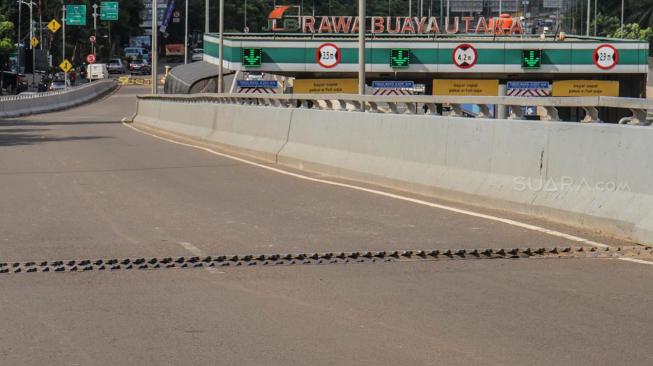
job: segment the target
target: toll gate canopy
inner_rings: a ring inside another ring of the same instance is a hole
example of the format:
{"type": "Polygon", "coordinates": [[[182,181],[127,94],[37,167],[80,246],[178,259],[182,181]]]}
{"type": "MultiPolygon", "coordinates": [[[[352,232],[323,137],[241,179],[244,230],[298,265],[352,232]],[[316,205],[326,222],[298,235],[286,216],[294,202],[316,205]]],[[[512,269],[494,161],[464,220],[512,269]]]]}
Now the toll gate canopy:
{"type": "MultiPolygon", "coordinates": [[[[427,85],[427,94],[432,94],[431,81],[441,79],[493,79],[504,85],[510,81],[547,81],[602,80],[619,82],[618,95],[626,97],[641,97],[645,95],[648,66],[649,43],[639,41],[572,36],[558,37],[553,35],[546,37],[523,35],[498,36],[477,34],[435,35],[405,35],[369,34],[366,44],[366,66],[368,85],[373,80],[410,80],[427,85]]],[[[355,35],[330,34],[268,34],[224,34],[224,66],[227,70],[246,72],[256,71],[297,78],[356,78],[358,70],[358,43],[355,35]]],[[[215,34],[209,34],[204,37],[205,61],[217,65],[219,37],[215,34]]]]}

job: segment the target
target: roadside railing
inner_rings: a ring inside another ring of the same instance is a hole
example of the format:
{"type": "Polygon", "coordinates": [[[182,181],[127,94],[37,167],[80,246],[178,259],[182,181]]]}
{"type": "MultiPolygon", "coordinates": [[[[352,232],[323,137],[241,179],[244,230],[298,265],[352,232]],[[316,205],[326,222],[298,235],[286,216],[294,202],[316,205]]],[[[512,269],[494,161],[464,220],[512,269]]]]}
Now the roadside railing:
{"type": "Polygon", "coordinates": [[[642,125],[651,125],[651,121],[647,119],[648,111],[653,111],[653,100],[636,98],[606,97],[541,97],[537,98],[486,96],[362,96],[350,94],[289,94],[285,95],[251,94],[194,94],[190,95],[149,95],[139,96],[140,99],[151,99],[174,102],[234,104],[292,108],[300,108],[324,110],[377,113],[440,115],[438,106],[449,106],[450,111],[448,117],[491,118],[490,104],[504,110],[507,119],[524,119],[523,107],[540,107],[543,112],[540,120],[549,121],[561,121],[558,108],[582,108],[585,112],[585,118],[580,122],[591,123],[600,123],[599,108],[629,109],[631,116],[620,119],[619,124],[642,125]],[[477,105],[480,112],[471,117],[463,109],[463,105],[477,105]]]}

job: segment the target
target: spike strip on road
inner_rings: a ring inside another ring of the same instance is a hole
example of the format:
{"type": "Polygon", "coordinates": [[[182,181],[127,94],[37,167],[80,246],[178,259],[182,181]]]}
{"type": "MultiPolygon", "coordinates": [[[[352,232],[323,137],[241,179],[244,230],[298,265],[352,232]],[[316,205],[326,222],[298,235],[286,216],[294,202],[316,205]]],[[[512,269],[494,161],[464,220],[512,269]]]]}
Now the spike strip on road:
{"type": "Polygon", "coordinates": [[[585,247],[521,248],[481,249],[427,250],[379,251],[282,254],[237,255],[225,256],[161,257],[143,258],[99,259],[16,262],[0,262],[0,274],[45,273],[68,273],[73,272],[147,270],[202,268],[245,267],[260,266],[266,267],[275,266],[353,264],[422,261],[444,261],[514,259],[571,259],[575,258],[606,259],[614,258],[653,259],[653,247],[615,247],[607,248],[585,247]]]}

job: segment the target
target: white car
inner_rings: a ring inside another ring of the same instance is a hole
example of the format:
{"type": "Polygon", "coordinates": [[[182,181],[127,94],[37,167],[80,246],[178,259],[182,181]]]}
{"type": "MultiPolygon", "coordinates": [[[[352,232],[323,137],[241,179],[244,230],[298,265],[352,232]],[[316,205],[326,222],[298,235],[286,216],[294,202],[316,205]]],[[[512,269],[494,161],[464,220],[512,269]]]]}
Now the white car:
{"type": "Polygon", "coordinates": [[[204,50],[200,48],[197,48],[192,50],[192,54],[191,59],[192,62],[203,61],[204,51],[204,50]]]}

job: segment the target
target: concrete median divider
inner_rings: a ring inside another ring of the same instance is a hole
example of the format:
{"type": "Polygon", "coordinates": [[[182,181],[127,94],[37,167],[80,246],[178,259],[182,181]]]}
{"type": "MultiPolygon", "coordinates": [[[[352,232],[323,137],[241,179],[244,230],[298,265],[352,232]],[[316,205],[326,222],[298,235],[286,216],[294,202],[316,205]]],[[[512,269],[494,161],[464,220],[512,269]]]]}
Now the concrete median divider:
{"type": "Polygon", "coordinates": [[[371,113],[213,103],[189,103],[144,98],[139,100],[139,107],[134,122],[219,145],[231,150],[277,162],[281,165],[474,205],[521,213],[648,244],[653,243],[653,181],[653,131],[650,127],[601,124],[582,124],[512,120],[475,119],[421,115],[371,113]]]}
{"type": "Polygon", "coordinates": [[[0,118],[11,118],[34,114],[54,112],[74,107],[91,102],[105,95],[115,89],[117,86],[116,82],[112,80],[102,80],[76,87],[63,91],[50,92],[26,95],[0,97],[0,118]]]}

